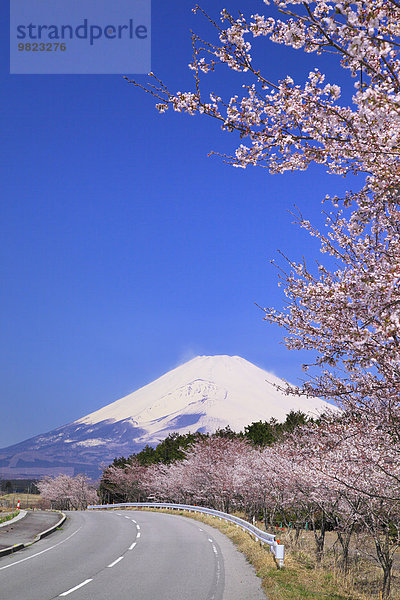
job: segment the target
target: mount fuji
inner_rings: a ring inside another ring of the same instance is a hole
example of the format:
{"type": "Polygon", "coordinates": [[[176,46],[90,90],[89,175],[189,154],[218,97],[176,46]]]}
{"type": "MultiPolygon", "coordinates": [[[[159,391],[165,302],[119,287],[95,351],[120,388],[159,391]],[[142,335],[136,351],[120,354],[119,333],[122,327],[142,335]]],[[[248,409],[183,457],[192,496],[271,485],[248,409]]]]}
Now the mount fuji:
{"type": "Polygon", "coordinates": [[[98,478],[102,465],[109,464],[117,456],[126,456],[139,451],[147,444],[154,446],[172,432],[185,433],[190,431],[213,432],[228,425],[237,432],[254,421],[267,420],[273,417],[282,422],[291,410],[300,411],[315,416],[333,406],[317,398],[287,396],[276,389],[273,385],[284,385],[282,380],[240,357],[223,356],[199,356],[165,374],[151,383],[124,397],[74,422],[4,449],[0,450],[0,476],[4,478],[41,478],[47,475],[84,473],[93,478],[98,478]]]}

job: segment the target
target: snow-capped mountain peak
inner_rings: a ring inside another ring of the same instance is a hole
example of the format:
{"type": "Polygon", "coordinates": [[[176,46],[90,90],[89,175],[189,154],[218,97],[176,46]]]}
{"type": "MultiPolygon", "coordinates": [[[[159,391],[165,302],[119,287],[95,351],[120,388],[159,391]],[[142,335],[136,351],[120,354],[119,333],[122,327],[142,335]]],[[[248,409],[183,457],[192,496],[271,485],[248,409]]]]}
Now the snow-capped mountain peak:
{"type": "Polygon", "coordinates": [[[239,431],[254,421],[267,420],[273,417],[282,422],[291,410],[298,410],[315,416],[332,406],[315,398],[286,396],[273,385],[283,385],[283,381],[239,356],[218,355],[214,356],[199,356],[179,366],[132,393],[70,424],[0,451],[0,475],[7,477],[35,477],[58,472],[86,472],[91,475],[99,473],[100,462],[111,462],[114,457],[137,452],[147,444],[155,445],[172,432],[185,433],[189,431],[211,432],[229,425],[234,430],[239,431]]]}

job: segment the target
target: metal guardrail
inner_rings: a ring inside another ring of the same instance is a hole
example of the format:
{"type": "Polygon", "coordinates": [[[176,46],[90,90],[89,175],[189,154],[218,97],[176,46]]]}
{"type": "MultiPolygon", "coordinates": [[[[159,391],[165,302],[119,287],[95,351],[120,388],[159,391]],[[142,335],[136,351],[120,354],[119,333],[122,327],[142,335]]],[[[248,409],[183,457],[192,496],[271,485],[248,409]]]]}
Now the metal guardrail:
{"type": "Polygon", "coordinates": [[[269,545],[271,551],[274,555],[280,568],[283,566],[284,558],[284,545],[277,543],[276,536],[261,530],[245,520],[223,512],[199,506],[167,503],[139,503],[123,503],[99,505],[90,505],[86,508],[91,509],[124,508],[124,507],[172,509],[175,510],[184,510],[192,512],[197,512],[210,515],[215,517],[235,524],[254,537],[256,541],[269,545]]]}

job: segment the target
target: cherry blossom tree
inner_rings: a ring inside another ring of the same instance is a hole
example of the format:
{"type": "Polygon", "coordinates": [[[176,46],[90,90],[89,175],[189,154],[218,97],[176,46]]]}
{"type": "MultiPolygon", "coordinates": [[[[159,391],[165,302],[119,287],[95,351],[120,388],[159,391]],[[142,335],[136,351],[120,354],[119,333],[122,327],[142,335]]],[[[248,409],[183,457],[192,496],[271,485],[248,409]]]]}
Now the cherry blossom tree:
{"type": "Polygon", "coordinates": [[[329,271],[322,263],[315,274],[303,263],[290,262],[290,271],[281,275],[288,301],[285,310],[265,309],[265,317],[269,322],[276,323],[287,330],[286,344],[289,349],[305,349],[314,351],[314,362],[303,367],[310,373],[307,383],[298,387],[288,386],[286,392],[316,395],[339,402],[343,408],[352,412],[364,412],[372,419],[386,424],[397,437],[400,414],[399,396],[400,388],[400,345],[399,341],[400,293],[400,228],[399,210],[391,205],[385,212],[377,214],[372,225],[361,234],[353,218],[349,220],[338,216],[335,220],[329,219],[329,235],[322,235],[303,219],[299,223],[320,239],[322,251],[329,254],[343,264],[335,271],[329,271]]]}
{"type": "Polygon", "coordinates": [[[149,501],[160,501],[176,503],[192,503],[192,496],[186,485],[186,479],[187,475],[184,461],[176,461],[168,464],[157,463],[150,466],[146,474],[146,480],[145,487],[149,501]]]}
{"type": "Polygon", "coordinates": [[[184,463],[186,488],[192,496],[196,503],[203,504],[229,513],[237,495],[235,477],[235,470],[237,461],[247,450],[249,446],[248,441],[237,439],[231,439],[227,437],[213,436],[194,445],[187,453],[187,457],[184,463]]]}
{"type": "Polygon", "coordinates": [[[327,419],[321,427],[307,425],[302,432],[296,432],[289,443],[296,451],[300,465],[307,469],[309,475],[318,485],[320,498],[328,508],[328,513],[341,534],[339,538],[343,548],[345,565],[347,565],[350,535],[356,526],[368,534],[375,546],[376,558],[383,572],[382,593],[383,597],[389,597],[392,573],[393,557],[400,544],[400,504],[399,500],[400,468],[399,454],[400,448],[382,427],[359,415],[344,414],[341,418],[327,419]],[[329,502],[338,499],[329,508],[329,502]]]}
{"type": "Polygon", "coordinates": [[[251,448],[246,453],[242,453],[235,465],[236,490],[242,500],[244,507],[253,507],[253,513],[261,511],[266,529],[273,528],[277,518],[285,520],[285,511],[290,507],[291,516],[295,510],[295,498],[293,486],[294,480],[292,476],[292,464],[281,450],[281,445],[277,444],[273,446],[261,449],[251,448]]]}
{"type": "Polygon", "coordinates": [[[193,59],[189,66],[194,76],[194,91],[173,93],[153,73],[148,87],[130,80],[160,100],[156,108],[163,113],[170,107],[177,112],[208,115],[220,121],[225,132],[238,132],[242,139],[248,139],[248,147],[241,143],[233,155],[225,158],[236,166],[245,167],[249,164],[267,166],[271,172],[305,169],[312,163],[324,164],[330,172],[342,175],[349,173],[368,173],[362,193],[358,195],[358,201],[372,205],[392,199],[397,202],[397,179],[392,176],[398,172],[399,102],[400,87],[398,49],[400,5],[396,0],[381,0],[369,4],[359,1],[320,0],[303,2],[299,0],[274,0],[263,2],[277,9],[270,16],[257,14],[247,18],[242,13],[236,18],[223,9],[219,23],[214,21],[198,7],[193,10],[203,12],[214,28],[218,39],[213,43],[199,38],[193,33],[193,59]],[[252,59],[252,46],[259,37],[309,53],[336,55],[341,66],[353,76],[358,76],[352,106],[343,106],[340,101],[341,89],[337,84],[326,83],[324,74],[317,69],[311,72],[303,85],[296,85],[289,75],[274,83],[252,59]],[[243,97],[234,95],[223,100],[218,92],[202,97],[202,77],[223,66],[237,72],[247,83],[243,97]]]}
{"type": "Polygon", "coordinates": [[[46,478],[38,482],[37,486],[43,499],[50,501],[53,508],[69,510],[83,510],[87,508],[88,504],[95,504],[98,500],[97,492],[86,476],[80,475],[73,477],[65,475],[61,475],[51,478],[46,478]]]}
{"type": "MultiPolygon", "coordinates": [[[[252,448],[248,448],[247,452],[241,454],[237,461],[234,475],[235,479],[235,487],[242,500],[244,509],[250,520],[257,515],[261,513],[266,526],[268,528],[272,519],[271,514],[273,511],[270,500],[270,489],[273,482],[274,470],[264,457],[261,449],[252,448]]],[[[269,449],[264,452],[271,454],[269,449]]]]}
{"type": "Polygon", "coordinates": [[[296,543],[306,522],[311,524],[315,543],[315,554],[317,562],[321,562],[324,555],[325,539],[327,529],[336,529],[343,552],[343,570],[347,572],[348,564],[348,553],[350,538],[354,529],[355,521],[354,515],[349,512],[343,498],[343,490],[330,478],[329,461],[325,471],[319,468],[321,459],[313,439],[323,435],[323,428],[319,425],[310,425],[287,437],[287,439],[276,448],[282,457],[282,464],[288,474],[286,478],[289,482],[290,496],[287,502],[287,511],[296,530],[296,543]]]}
{"type": "Polygon", "coordinates": [[[290,349],[311,350],[313,357],[305,384],[297,387],[287,386],[287,393],[305,393],[339,401],[346,410],[367,412],[370,419],[384,422],[394,435],[398,435],[400,378],[399,364],[400,282],[399,198],[400,184],[399,146],[400,132],[400,62],[399,58],[400,4],[397,0],[378,0],[371,3],[343,0],[272,0],[270,14],[240,15],[236,18],[223,9],[220,22],[214,21],[198,7],[194,10],[204,14],[216,32],[215,42],[203,40],[193,34],[193,58],[189,66],[194,76],[193,91],[174,93],[153,73],[148,85],[130,81],[156,97],[158,111],[163,112],[170,108],[177,112],[210,116],[220,122],[224,131],[239,134],[241,142],[234,153],[223,158],[235,167],[264,166],[272,173],[306,169],[312,163],[323,165],[328,172],[341,176],[358,175],[358,191],[349,191],[344,198],[332,198],[333,208],[327,219],[328,232],[322,235],[301,214],[298,223],[319,240],[322,252],[331,256],[314,270],[301,263],[289,260],[289,271],[281,277],[289,303],[283,312],[265,307],[265,319],[288,330],[286,342],[290,349]],[[289,46],[299,51],[336,58],[341,67],[355,79],[352,105],[342,103],[340,85],[328,82],[319,68],[313,69],[301,85],[284,73],[279,81],[273,81],[253,58],[253,48],[260,39],[289,46]],[[236,72],[245,91],[222,98],[221,92],[203,93],[203,78],[224,67],[236,72]],[[338,266],[332,271],[332,258],[338,266]]]}
{"type": "Polygon", "coordinates": [[[101,491],[103,496],[111,497],[115,500],[122,502],[130,502],[142,500],[145,494],[144,488],[147,468],[139,463],[137,459],[132,458],[122,467],[118,467],[112,464],[103,471],[101,483],[101,491]]]}

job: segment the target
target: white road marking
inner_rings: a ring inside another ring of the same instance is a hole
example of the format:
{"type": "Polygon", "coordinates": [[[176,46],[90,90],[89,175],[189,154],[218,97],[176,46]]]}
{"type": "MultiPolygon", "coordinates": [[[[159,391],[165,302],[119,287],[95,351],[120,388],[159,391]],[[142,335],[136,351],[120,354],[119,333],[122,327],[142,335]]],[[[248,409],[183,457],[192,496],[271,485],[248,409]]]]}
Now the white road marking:
{"type": "Polygon", "coordinates": [[[51,550],[62,544],[71,538],[82,529],[83,525],[76,530],[76,531],[66,538],[60,542],[48,548],[33,555],[14,562],[8,565],[6,565],[2,567],[0,567],[0,570],[6,569],[31,559],[42,554],[51,550]]]}
{"type": "Polygon", "coordinates": [[[141,535],[140,532],[138,532],[136,537],[139,538],[140,538],[141,535]]]}
{"type": "Polygon", "coordinates": [[[134,544],[133,542],[129,548],[129,550],[131,550],[136,546],[136,542],[134,542],[134,544]]]}
{"type": "Polygon", "coordinates": [[[199,530],[199,531],[203,531],[200,527],[199,530]]]}
{"type": "Polygon", "coordinates": [[[220,563],[217,557],[217,574],[216,572],[217,584],[220,578],[220,563]]]}
{"type": "Polygon", "coordinates": [[[88,579],[83,582],[79,584],[67,591],[59,595],[60,597],[65,596],[66,596],[69,594],[82,587],[93,580],[94,579],[88,579]]]}
{"type": "Polygon", "coordinates": [[[130,517],[129,516],[125,516],[125,518],[130,519],[130,517]]]}
{"type": "Polygon", "coordinates": [[[137,529],[140,530],[140,525],[137,524],[137,529]]]}
{"type": "Polygon", "coordinates": [[[131,518],[132,522],[136,524],[136,522],[133,518],[132,520],[131,518]]]}
{"type": "MultiPolygon", "coordinates": [[[[216,566],[216,586],[218,586],[221,574],[221,569],[219,557],[217,549],[212,539],[208,537],[208,539],[212,544],[213,551],[215,555],[217,565],[216,566]]],[[[215,600],[216,596],[216,592],[213,592],[215,593],[211,596],[210,600],[215,600]]]]}
{"type": "Polygon", "coordinates": [[[106,567],[110,568],[114,566],[124,558],[122,555],[121,557],[120,557],[106,567]]]}

